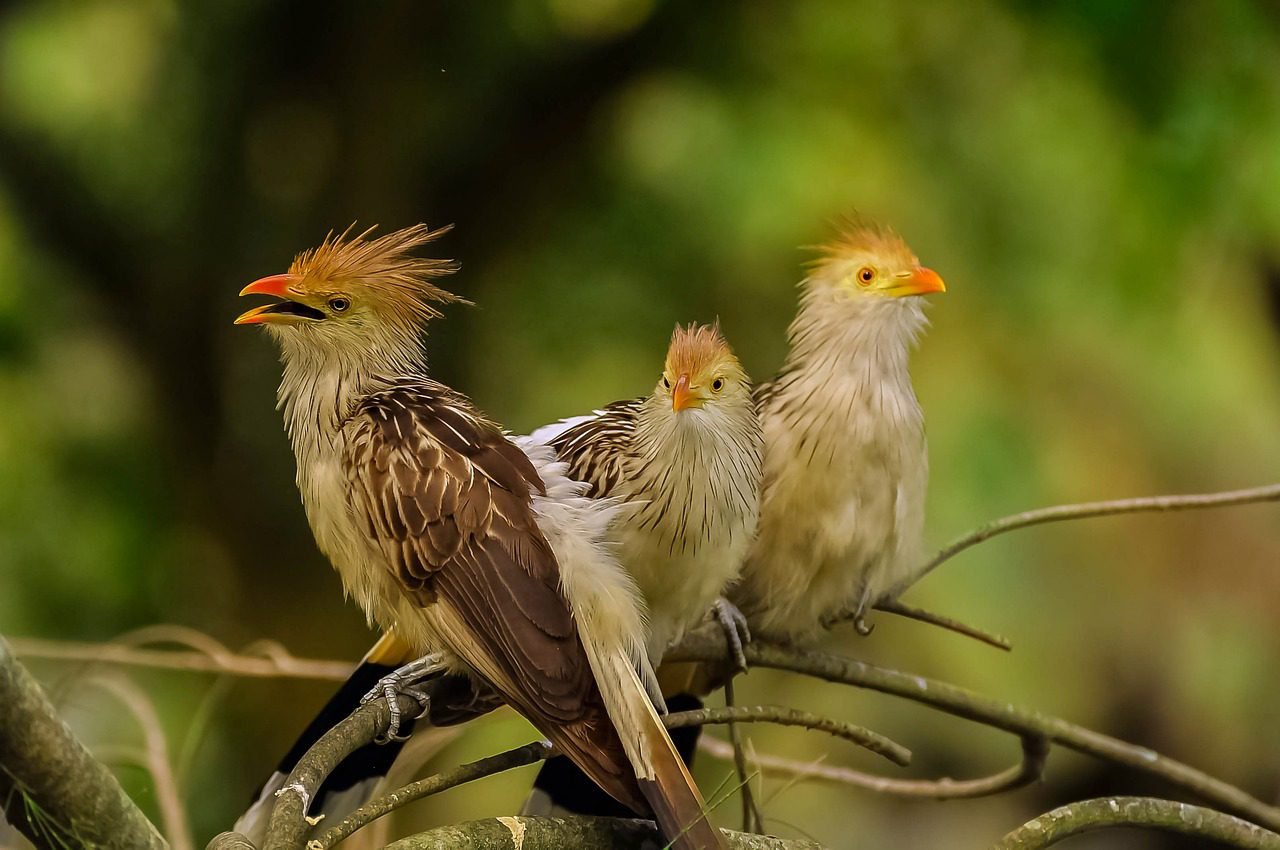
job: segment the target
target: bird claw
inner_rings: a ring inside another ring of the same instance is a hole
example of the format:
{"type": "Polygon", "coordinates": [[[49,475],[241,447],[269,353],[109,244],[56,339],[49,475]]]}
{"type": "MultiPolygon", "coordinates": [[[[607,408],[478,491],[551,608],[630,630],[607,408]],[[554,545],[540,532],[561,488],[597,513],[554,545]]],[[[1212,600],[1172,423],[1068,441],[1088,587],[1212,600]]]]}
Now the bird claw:
{"type": "Polygon", "coordinates": [[[723,597],[719,597],[713,605],[712,612],[724,631],[729,648],[734,660],[736,671],[740,673],[747,672],[748,666],[744,646],[752,640],[747,619],[737,607],[723,597]]]}
{"type": "Polygon", "coordinates": [[[399,735],[403,714],[400,708],[398,697],[402,695],[416,700],[423,709],[409,721],[421,719],[430,713],[431,701],[430,694],[415,685],[445,670],[440,655],[430,654],[404,665],[380,679],[372,689],[361,698],[361,706],[379,699],[385,699],[390,716],[390,721],[386,732],[375,739],[375,743],[382,744],[407,741],[410,735],[399,735]]]}
{"type": "Polygon", "coordinates": [[[842,622],[850,621],[856,633],[863,637],[871,635],[876,625],[866,622],[865,615],[871,606],[869,588],[864,588],[862,594],[856,606],[839,610],[822,618],[821,624],[824,629],[830,630],[842,622]]]}

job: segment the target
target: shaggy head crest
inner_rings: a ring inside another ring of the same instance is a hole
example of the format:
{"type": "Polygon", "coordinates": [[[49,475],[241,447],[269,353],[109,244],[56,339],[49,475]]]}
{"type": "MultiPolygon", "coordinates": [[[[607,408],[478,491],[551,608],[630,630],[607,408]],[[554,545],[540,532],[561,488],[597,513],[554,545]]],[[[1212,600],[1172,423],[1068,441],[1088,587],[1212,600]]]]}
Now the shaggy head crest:
{"type": "Polygon", "coordinates": [[[413,256],[412,251],[448,232],[452,225],[431,230],[426,224],[417,224],[376,238],[370,238],[376,225],[356,235],[350,235],[353,225],[340,234],[330,233],[320,245],[299,254],[290,266],[289,273],[297,277],[301,288],[310,292],[349,291],[374,296],[379,300],[409,310],[423,321],[441,316],[434,303],[468,302],[463,298],[435,285],[432,280],[456,272],[459,268],[457,261],[413,256]]]}
{"type": "Polygon", "coordinates": [[[717,322],[711,325],[692,323],[686,326],[677,325],[671,339],[666,359],[666,371],[675,374],[687,374],[691,376],[701,376],[714,370],[730,367],[742,371],[737,359],[725,340],[717,322]]]}
{"type": "Polygon", "coordinates": [[[897,299],[946,291],[941,276],[921,265],[914,253],[904,240],[890,228],[854,214],[839,221],[837,238],[819,248],[822,255],[812,263],[811,271],[803,285],[809,293],[833,292],[838,299],[866,304],[885,298],[897,299]]]}
{"type": "Polygon", "coordinates": [[[833,265],[870,256],[879,258],[883,263],[906,267],[918,264],[917,258],[905,241],[890,227],[856,213],[841,216],[835,223],[836,237],[818,247],[822,255],[810,263],[816,275],[833,265]]]}

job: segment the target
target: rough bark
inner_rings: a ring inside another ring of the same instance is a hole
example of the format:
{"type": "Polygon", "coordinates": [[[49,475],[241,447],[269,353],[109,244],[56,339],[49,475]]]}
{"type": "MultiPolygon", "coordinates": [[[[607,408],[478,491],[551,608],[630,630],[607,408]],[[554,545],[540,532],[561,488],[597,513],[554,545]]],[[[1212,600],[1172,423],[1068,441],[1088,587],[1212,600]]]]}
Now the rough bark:
{"type": "Polygon", "coordinates": [[[17,661],[6,642],[0,638],[0,802],[8,819],[39,848],[90,847],[102,850],[161,850],[169,845],[126,794],[109,770],[89,753],[60,718],[35,679],[17,661]]]}

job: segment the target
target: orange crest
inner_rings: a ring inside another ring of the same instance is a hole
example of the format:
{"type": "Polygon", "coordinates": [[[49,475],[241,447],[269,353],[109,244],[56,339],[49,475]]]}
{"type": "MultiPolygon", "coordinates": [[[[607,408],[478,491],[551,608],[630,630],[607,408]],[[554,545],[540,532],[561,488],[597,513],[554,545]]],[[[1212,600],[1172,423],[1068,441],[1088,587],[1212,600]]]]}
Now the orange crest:
{"type": "Polygon", "coordinates": [[[677,326],[673,332],[666,359],[666,370],[673,374],[686,374],[692,376],[699,376],[728,362],[736,365],[737,360],[721,333],[717,323],[712,325],[691,324],[687,326],[677,326]]]}

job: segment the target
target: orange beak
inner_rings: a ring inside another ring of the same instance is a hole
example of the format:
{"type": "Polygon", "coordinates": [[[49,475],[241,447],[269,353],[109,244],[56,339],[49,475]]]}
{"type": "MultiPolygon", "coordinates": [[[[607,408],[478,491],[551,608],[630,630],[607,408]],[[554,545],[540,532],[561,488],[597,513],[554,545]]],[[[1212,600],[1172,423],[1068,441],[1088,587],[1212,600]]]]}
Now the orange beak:
{"type": "Polygon", "coordinates": [[[282,323],[296,323],[301,321],[323,319],[323,314],[295,300],[302,294],[297,288],[300,277],[289,274],[280,274],[262,278],[241,289],[240,295],[265,295],[281,299],[283,301],[254,308],[240,315],[234,322],[236,325],[282,323]]]}
{"type": "Polygon", "coordinates": [[[676,382],[672,390],[672,402],[673,412],[679,412],[693,406],[694,398],[690,391],[689,382],[689,375],[686,373],[682,373],[678,377],[676,382]]]}
{"type": "Polygon", "coordinates": [[[884,294],[894,296],[921,295],[945,292],[946,288],[943,280],[936,272],[929,268],[918,265],[913,271],[903,273],[898,276],[901,282],[884,290],[884,294]]]}

